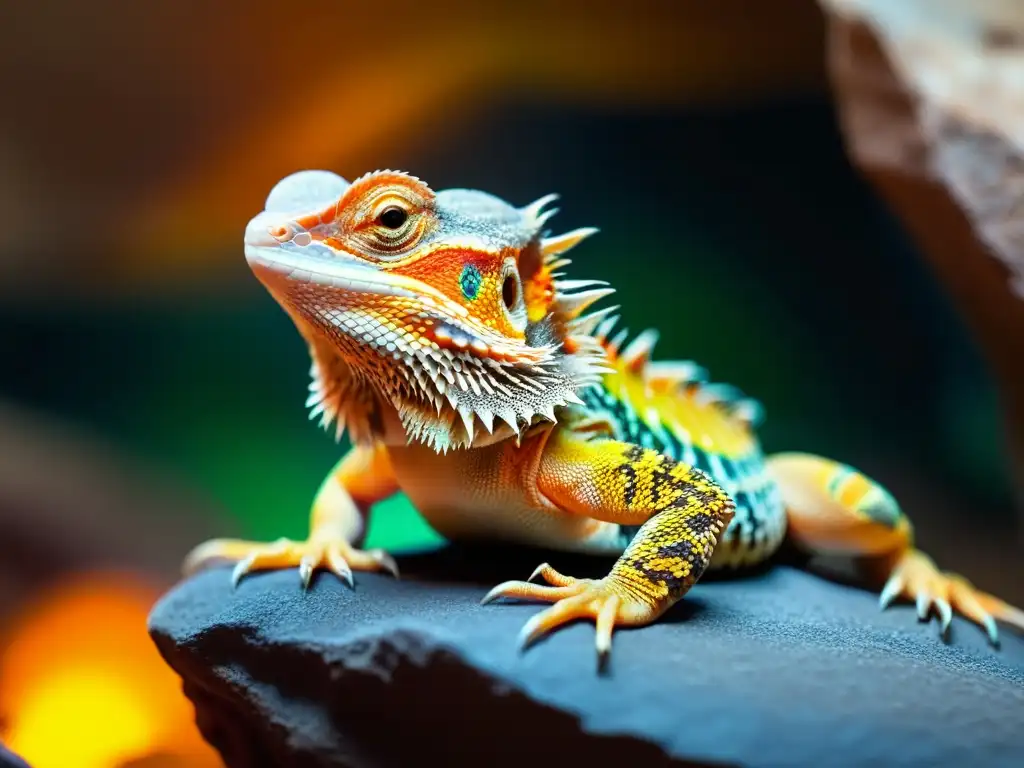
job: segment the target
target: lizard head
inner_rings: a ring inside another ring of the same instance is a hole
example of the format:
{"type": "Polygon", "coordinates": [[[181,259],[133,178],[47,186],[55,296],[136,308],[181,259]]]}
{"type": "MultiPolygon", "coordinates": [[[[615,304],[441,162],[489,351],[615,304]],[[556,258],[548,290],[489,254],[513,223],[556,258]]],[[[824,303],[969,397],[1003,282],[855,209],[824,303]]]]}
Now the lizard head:
{"type": "Polygon", "coordinates": [[[574,391],[595,381],[605,369],[603,349],[590,333],[609,310],[581,316],[589,305],[613,291],[598,281],[562,281],[556,270],[568,263],[560,255],[597,230],[587,228],[550,238],[545,230],[553,194],[521,209],[482,191],[454,189],[435,192],[422,181],[405,173],[378,170],[351,183],[327,171],[302,171],[282,179],[269,194],[264,210],[250,221],[245,231],[245,255],[255,274],[292,318],[309,345],[313,361],[310,405],[325,426],[335,421],[338,438],[346,427],[357,442],[381,437],[386,413],[397,413],[407,439],[424,441],[439,451],[518,433],[540,419],[555,420],[555,409],[579,401],[574,391]]]}

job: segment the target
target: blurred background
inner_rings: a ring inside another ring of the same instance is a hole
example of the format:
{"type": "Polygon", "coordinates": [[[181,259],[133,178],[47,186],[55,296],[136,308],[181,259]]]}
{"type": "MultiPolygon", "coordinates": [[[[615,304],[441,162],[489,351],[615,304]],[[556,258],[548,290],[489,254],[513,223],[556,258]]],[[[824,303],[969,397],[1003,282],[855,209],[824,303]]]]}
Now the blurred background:
{"type": "MultiPolygon", "coordinates": [[[[765,403],[765,448],[808,450],[853,463],[892,489],[916,523],[921,544],[947,567],[1018,603],[1024,601],[1017,495],[1006,426],[1007,385],[947,276],[852,159],[829,57],[837,32],[834,9],[811,0],[735,0],[457,4],[308,2],[157,0],[146,2],[37,0],[0,11],[0,401],[0,740],[38,766],[219,765],[193,728],[190,708],[146,637],[145,616],[193,545],[210,536],[302,537],[311,496],[342,450],[306,416],[307,354],[290,321],[252,277],[241,254],[242,230],[278,178],[301,168],[328,168],[350,179],[380,167],[407,170],[435,187],[480,187],[521,205],[552,191],[562,195],[556,229],[596,224],[602,231],[576,253],[573,274],[614,283],[630,329],[660,328],[659,358],[695,359],[765,403]]],[[[436,538],[400,497],[381,506],[370,531],[371,546],[418,546],[436,538]]]]}

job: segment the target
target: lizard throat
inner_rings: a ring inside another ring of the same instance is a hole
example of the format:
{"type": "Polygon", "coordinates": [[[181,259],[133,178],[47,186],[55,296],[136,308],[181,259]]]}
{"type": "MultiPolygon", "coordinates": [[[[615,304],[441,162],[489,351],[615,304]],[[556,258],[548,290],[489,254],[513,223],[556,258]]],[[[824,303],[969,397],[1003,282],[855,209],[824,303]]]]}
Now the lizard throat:
{"type": "Polygon", "coordinates": [[[557,421],[557,409],[582,402],[575,391],[600,379],[604,357],[600,345],[576,345],[570,354],[544,321],[527,327],[527,343],[482,338],[487,351],[504,350],[501,354],[482,354],[470,340],[480,338],[479,330],[462,321],[429,293],[356,266],[313,272],[310,263],[255,255],[248,258],[256,274],[291,316],[309,344],[313,362],[311,392],[307,405],[325,428],[334,425],[337,440],[347,429],[355,442],[393,439],[385,434],[386,412],[392,410],[398,415],[405,442],[421,442],[440,452],[483,444],[519,434],[539,421],[557,421]],[[441,340],[419,331],[428,327],[445,331],[441,340]]]}
{"type": "Polygon", "coordinates": [[[389,330],[362,317],[356,329],[354,320],[300,312],[320,339],[313,356],[313,388],[308,404],[326,427],[334,421],[338,438],[347,424],[354,441],[384,440],[382,410],[391,407],[399,418],[406,442],[421,442],[438,451],[477,446],[516,435],[541,420],[556,422],[558,408],[582,403],[575,390],[599,379],[599,372],[590,373],[587,360],[576,355],[554,354],[541,364],[522,366],[476,357],[470,352],[424,346],[414,349],[389,330]]]}

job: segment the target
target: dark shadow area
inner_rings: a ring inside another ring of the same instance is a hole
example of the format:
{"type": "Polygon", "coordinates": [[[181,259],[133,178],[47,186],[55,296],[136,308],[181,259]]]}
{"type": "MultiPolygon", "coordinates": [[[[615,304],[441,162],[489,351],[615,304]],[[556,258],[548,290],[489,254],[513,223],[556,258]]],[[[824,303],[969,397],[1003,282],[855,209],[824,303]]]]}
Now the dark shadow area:
{"type": "MultiPolygon", "coordinates": [[[[558,570],[580,578],[601,578],[607,574],[615,561],[616,557],[559,551],[529,546],[502,545],[491,542],[451,542],[417,551],[402,552],[395,555],[402,580],[416,580],[484,586],[511,579],[527,579],[537,566],[546,562],[551,564],[558,570]]],[[[757,577],[780,562],[796,565],[800,562],[798,554],[779,554],[781,559],[738,571],[726,570],[705,572],[701,580],[716,581],[757,577]]],[[[316,578],[332,578],[328,575],[321,574],[316,578]]]]}
{"type": "Polygon", "coordinates": [[[5,748],[1,743],[0,745],[0,768],[29,768],[28,764],[5,748]]]}

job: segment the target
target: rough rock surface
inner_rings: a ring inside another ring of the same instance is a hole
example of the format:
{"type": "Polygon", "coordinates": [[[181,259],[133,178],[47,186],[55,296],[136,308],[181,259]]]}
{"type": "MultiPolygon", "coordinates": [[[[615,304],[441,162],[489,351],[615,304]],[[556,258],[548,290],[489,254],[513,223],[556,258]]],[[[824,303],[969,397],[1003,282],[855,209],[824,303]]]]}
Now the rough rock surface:
{"type": "Polygon", "coordinates": [[[1024,2],[1006,0],[819,0],[828,17],[828,63],[838,115],[851,159],[898,216],[948,290],[993,368],[1005,410],[1005,422],[1014,462],[1021,516],[1024,521],[1024,354],[1024,218],[1024,2]]]}
{"type": "Polygon", "coordinates": [[[656,626],[617,632],[610,666],[602,676],[596,673],[592,626],[583,623],[564,629],[519,656],[514,641],[523,623],[539,609],[536,605],[478,605],[479,599],[495,581],[528,575],[540,557],[577,576],[598,575],[607,563],[536,551],[511,556],[451,549],[400,559],[403,579],[359,573],[355,591],[324,574],[303,594],[295,570],[253,575],[232,592],[227,568],[214,568],[180,584],[156,604],[149,629],[164,658],[182,677],[203,734],[220,750],[229,766],[405,766],[427,758],[440,764],[503,766],[581,764],[799,766],[1020,766],[1024,748],[1024,641],[1004,627],[1002,649],[990,648],[979,629],[957,618],[948,645],[940,641],[935,624],[918,624],[912,606],[901,605],[879,613],[875,595],[782,565],[743,580],[704,580],[656,626]]]}
{"type": "Polygon", "coordinates": [[[26,762],[6,749],[2,743],[0,743],[0,768],[30,768],[26,762]]]}

